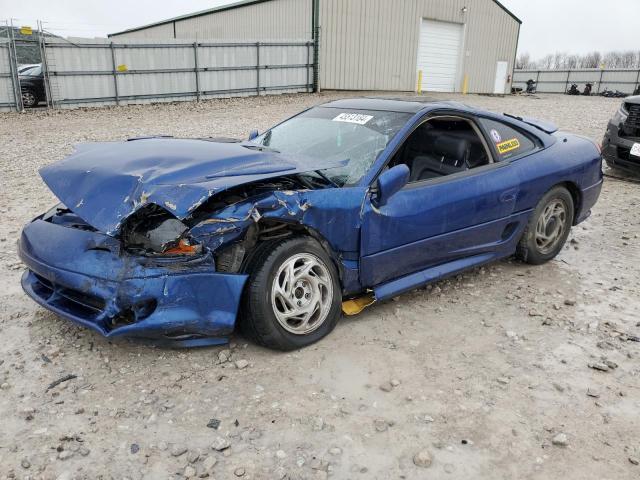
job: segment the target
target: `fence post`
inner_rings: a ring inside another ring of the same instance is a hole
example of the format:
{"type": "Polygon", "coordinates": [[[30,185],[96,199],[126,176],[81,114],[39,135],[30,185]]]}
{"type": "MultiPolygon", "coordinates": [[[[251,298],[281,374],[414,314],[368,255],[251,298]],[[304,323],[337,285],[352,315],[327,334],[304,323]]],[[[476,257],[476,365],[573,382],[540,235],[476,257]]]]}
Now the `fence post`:
{"type": "Polygon", "coordinates": [[[640,69],[639,69],[637,74],[636,83],[636,87],[632,93],[633,95],[635,92],[635,90],[640,89],[640,69]]]}
{"type": "Polygon", "coordinates": [[[306,74],[306,92],[309,93],[310,91],[310,73],[309,71],[311,58],[310,53],[310,44],[308,41],[306,45],[307,54],[306,67],[305,66],[306,74]]]}
{"type": "Polygon", "coordinates": [[[257,95],[260,96],[260,42],[256,42],[256,85],[257,95]]]}
{"type": "Polygon", "coordinates": [[[9,32],[9,42],[8,46],[9,50],[9,62],[10,66],[13,90],[14,98],[17,112],[21,112],[24,111],[24,106],[22,101],[21,88],[19,81],[19,77],[17,59],[17,52],[15,46],[15,39],[13,29],[13,22],[12,20],[8,28],[9,32]]]}
{"type": "Polygon", "coordinates": [[[568,91],[569,77],[570,79],[571,70],[568,70],[567,74],[567,78],[566,80],[564,93],[566,93],[568,91]]]}
{"type": "Polygon", "coordinates": [[[196,42],[195,41],[193,45],[194,49],[194,69],[195,75],[196,95],[196,99],[199,103],[200,99],[200,92],[199,71],[198,48],[198,43],[196,42]]]}
{"type": "Polygon", "coordinates": [[[602,81],[603,77],[604,69],[600,69],[601,72],[598,84],[597,92],[595,93],[599,94],[600,92],[602,81]]]}
{"type": "Polygon", "coordinates": [[[42,67],[44,82],[45,92],[47,103],[47,108],[55,108],[53,101],[53,90],[51,87],[51,80],[50,76],[46,48],[46,38],[44,34],[44,29],[41,21],[38,20],[38,27],[39,47],[41,58],[42,67]]]}
{"type": "Polygon", "coordinates": [[[312,23],[313,53],[313,92],[316,93],[320,91],[319,82],[319,56],[320,34],[319,17],[320,13],[319,0],[313,0],[312,9],[312,23]]]}
{"type": "Polygon", "coordinates": [[[117,70],[115,54],[114,44],[112,41],[110,44],[112,63],[113,78],[114,80],[115,95],[116,105],[120,106],[119,99],[118,85],[117,76],[117,70]]]}

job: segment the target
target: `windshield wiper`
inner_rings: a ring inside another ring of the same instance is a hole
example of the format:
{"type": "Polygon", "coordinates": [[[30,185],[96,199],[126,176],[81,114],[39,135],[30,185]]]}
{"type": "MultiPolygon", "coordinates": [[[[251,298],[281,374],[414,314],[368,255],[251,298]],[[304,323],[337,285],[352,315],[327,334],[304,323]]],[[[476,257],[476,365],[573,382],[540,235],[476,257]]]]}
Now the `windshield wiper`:
{"type": "Polygon", "coordinates": [[[245,148],[260,151],[260,152],[265,151],[276,153],[281,153],[281,152],[275,149],[261,145],[251,145],[243,144],[242,146],[245,148]]]}
{"type": "Polygon", "coordinates": [[[331,185],[336,188],[340,188],[339,185],[330,178],[320,170],[314,170],[314,172],[331,185]]]}

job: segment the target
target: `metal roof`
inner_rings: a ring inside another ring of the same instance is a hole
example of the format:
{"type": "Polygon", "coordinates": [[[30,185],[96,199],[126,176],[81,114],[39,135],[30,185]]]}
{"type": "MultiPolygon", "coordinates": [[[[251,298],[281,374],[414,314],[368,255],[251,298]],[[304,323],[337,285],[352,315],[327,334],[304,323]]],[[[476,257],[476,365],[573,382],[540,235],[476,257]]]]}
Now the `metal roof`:
{"type": "MultiPolygon", "coordinates": [[[[147,28],[163,25],[186,19],[207,15],[243,7],[255,4],[264,3],[272,0],[242,0],[240,1],[217,7],[179,16],[133,28],[109,34],[108,37],[143,30],[147,28]]],[[[492,1],[519,23],[522,24],[522,21],[497,0],[492,1]]]]}

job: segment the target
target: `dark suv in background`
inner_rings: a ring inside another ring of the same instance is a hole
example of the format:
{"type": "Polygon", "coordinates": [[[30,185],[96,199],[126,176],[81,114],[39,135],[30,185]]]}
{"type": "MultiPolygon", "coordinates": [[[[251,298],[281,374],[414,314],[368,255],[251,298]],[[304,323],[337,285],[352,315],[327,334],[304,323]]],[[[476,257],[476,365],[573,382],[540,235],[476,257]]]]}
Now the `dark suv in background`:
{"type": "Polygon", "coordinates": [[[640,173],[640,95],[626,98],[618,111],[610,121],[602,145],[602,153],[605,160],[609,166],[627,169],[640,173]]]}
{"type": "Polygon", "coordinates": [[[44,85],[44,77],[42,67],[41,65],[37,65],[18,74],[21,88],[23,105],[25,108],[36,107],[40,101],[46,100],[46,97],[44,85]]]}

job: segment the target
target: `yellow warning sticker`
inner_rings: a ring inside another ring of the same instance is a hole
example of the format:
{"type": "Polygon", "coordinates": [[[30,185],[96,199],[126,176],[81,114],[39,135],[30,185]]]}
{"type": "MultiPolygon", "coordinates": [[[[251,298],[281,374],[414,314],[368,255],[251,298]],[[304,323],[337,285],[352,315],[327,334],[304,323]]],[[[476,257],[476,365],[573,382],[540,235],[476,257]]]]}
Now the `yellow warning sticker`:
{"type": "Polygon", "coordinates": [[[20,29],[20,33],[23,35],[32,35],[33,33],[32,27],[28,26],[21,26],[20,29]]]}
{"type": "Polygon", "coordinates": [[[517,138],[515,138],[497,144],[496,146],[500,154],[504,154],[517,149],[520,148],[520,144],[517,138]]]}
{"type": "Polygon", "coordinates": [[[123,64],[119,64],[121,65],[118,65],[116,69],[117,69],[118,72],[124,72],[128,71],[128,69],[127,65],[123,64]]]}

